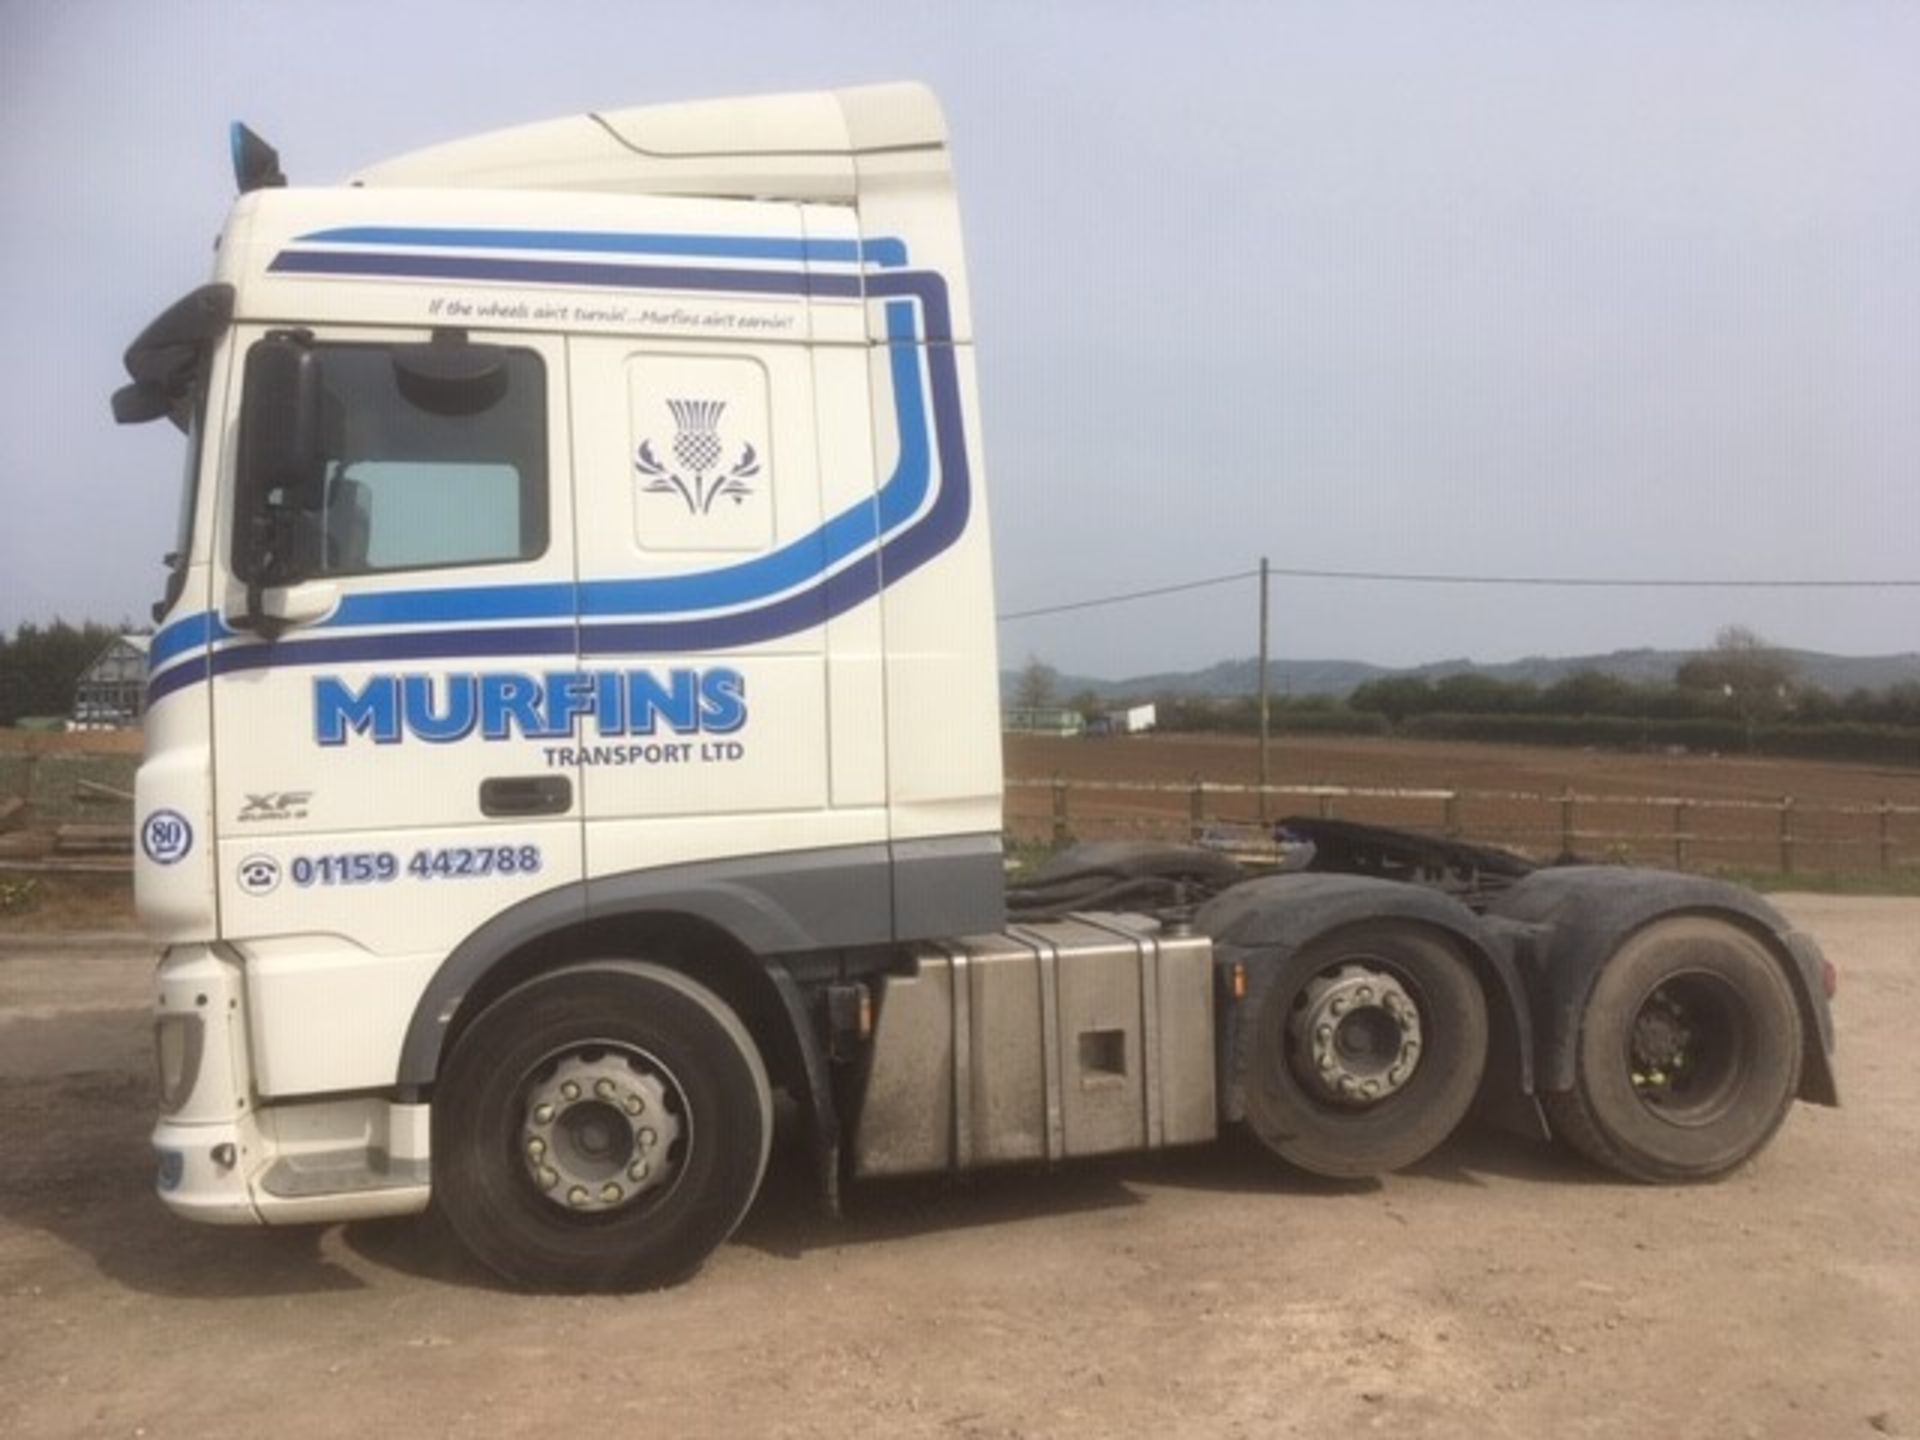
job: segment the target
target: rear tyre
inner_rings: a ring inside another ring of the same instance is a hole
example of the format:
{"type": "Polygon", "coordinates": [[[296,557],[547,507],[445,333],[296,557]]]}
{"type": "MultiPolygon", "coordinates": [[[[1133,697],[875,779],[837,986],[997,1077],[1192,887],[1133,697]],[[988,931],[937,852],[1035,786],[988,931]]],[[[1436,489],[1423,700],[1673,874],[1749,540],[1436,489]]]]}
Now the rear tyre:
{"type": "Polygon", "coordinates": [[[1700,1181],[1723,1175],[1759,1151],[1778,1129],[1799,1088],[1804,1040],[1797,1003],[1779,963],[1757,938],[1725,922],[1705,916],[1682,916],[1656,923],[1630,937],[1600,972],[1580,1020],[1574,1090],[1544,1096],[1550,1120],[1559,1136],[1590,1160],[1649,1184],[1700,1181]]]}
{"type": "Polygon", "coordinates": [[[433,1195],[454,1229],[477,1259],[522,1288],[573,1291],[651,1288],[684,1280],[730,1235],[750,1206],[764,1173],[772,1132],[771,1092],[762,1060],[739,1018],[709,990],[675,971],[642,962],[606,961],[575,966],[530,980],[494,1002],[461,1036],[437,1083],[434,1106],[433,1195]]]}
{"type": "Polygon", "coordinates": [[[1398,1170],[1426,1156],[1452,1133],[1472,1103],[1486,1063],[1487,1018],[1484,994],[1461,955],[1431,931],[1405,922],[1377,920],[1324,937],[1285,958],[1263,984],[1241,1036],[1246,1119],[1252,1132],[1274,1155],[1303,1170],[1328,1178],[1357,1178],[1398,1170]]]}

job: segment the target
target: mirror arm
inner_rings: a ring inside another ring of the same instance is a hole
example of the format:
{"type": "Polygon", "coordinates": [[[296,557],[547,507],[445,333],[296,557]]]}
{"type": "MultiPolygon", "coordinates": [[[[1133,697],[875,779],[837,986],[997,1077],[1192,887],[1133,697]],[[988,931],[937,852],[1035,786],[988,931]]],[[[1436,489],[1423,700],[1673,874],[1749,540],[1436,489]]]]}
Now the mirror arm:
{"type": "Polygon", "coordinates": [[[257,576],[247,583],[245,626],[268,642],[278,639],[287,627],[284,622],[266,613],[264,600],[265,586],[257,576]]]}
{"type": "Polygon", "coordinates": [[[251,574],[246,583],[246,607],[242,625],[268,642],[275,640],[289,628],[285,621],[268,613],[265,602],[269,573],[279,568],[281,523],[273,515],[257,515],[252,522],[255,541],[251,574]]]}

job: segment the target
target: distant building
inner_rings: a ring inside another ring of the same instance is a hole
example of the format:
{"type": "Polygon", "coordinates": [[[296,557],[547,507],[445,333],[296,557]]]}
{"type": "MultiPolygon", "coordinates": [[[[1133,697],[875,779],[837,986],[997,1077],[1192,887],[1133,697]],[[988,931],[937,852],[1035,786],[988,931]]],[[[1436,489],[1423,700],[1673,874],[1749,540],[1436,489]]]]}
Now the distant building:
{"type": "Polygon", "coordinates": [[[1157,707],[1150,703],[1110,711],[1095,718],[1088,722],[1086,734],[1098,737],[1147,733],[1157,728],[1157,707]]]}
{"type": "Polygon", "coordinates": [[[1085,717],[1079,711],[1063,708],[1041,707],[1010,707],[1003,710],[1003,730],[1010,733],[1036,734],[1063,737],[1081,736],[1086,727],[1085,717]]]}
{"type": "Polygon", "coordinates": [[[90,664],[77,681],[70,729],[104,729],[137,727],[141,722],[144,710],[149,636],[127,634],[116,637],[90,664]]]}

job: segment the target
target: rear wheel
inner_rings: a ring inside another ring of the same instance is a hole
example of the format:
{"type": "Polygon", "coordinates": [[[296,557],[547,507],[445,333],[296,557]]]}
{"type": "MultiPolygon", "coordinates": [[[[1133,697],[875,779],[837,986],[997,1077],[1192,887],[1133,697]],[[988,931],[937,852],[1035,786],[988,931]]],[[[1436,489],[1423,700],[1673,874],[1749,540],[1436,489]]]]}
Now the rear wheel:
{"type": "Polygon", "coordinates": [[[434,1197],[465,1244],[484,1263],[517,1286],[566,1290],[622,1290],[670,1284],[693,1273],[746,1215],[764,1172],[772,1131],[770,1090],[762,1061],[740,1019],[710,991],[674,971],[641,962],[607,961],[576,966],[528,981],[491,1005],[461,1037],[435,1089],[434,1197]]]}
{"type": "Polygon", "coordinates": [[[1248,1126],[1268,1149],[1296,1167],[1330,1178],[1354,1178],[1392,1171],[1416,1162],[1446,1139],[1470,1107],[1486,1063],[1487,1021],[1484,995],[1463,959],[1433,932],[1404,922],[1376,921],[1327,936],[1286,957],[1265,985],[1242,1034],[1248,1126]]]}
{"type": "Polygon", "coordinates": [[[1797,1003],[1781,967],[1758,938],[1710,916],[1683,916],[1659,922],[1632,936],[1605,965],[1589,997],[1580,1023],[1574,1090],[1544,1096],[1550,1118],[1561,1138],[1598,1163],[1642,1181],[1665,1183],[1705,1180],[1726,1173],[1762,1148],[1779,1127],[1799,1087],[1803,1039],[1797,1003]]]}

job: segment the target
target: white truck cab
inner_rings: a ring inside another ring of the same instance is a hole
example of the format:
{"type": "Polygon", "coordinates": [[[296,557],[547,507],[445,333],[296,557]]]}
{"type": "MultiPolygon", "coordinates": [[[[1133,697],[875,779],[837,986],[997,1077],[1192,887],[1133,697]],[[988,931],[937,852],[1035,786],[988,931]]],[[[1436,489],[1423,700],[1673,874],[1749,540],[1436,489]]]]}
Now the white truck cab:
{"type": "MultiPolygon", "coordinates": [[[[1309,967],[1288,981],[1280,1035],[1223,1022],[1272,988],[1269,935],[1195,933],[1187,901],[1241,886],[1214,856],[1107,856],[1055,875],[1120,874],[1077,908],[1032,899],[1011,927],[1001,851],[1001,780],[992,589],[966,277],[942,117],[926,89],[894,86],[582,115],[417,151],[327,189],[286,186],[273,151],[236,128],[238,199],[220,237],[214,281],[167,311],[130,348],[119,419],[173,418],[190,436],[181,530],[151,648],[146,758],[137,782],[137,904],[165,951],[158,977],[160,1195],[183,1215],[224,1223],[332,1220],[420,1210],[436,1192],[475,1251],[518,1281],[575,1286],[650,1283],[687,1273],[745,1213],[765,1163],[775,1085],[802,1098],[824,1180],[1195,1141],[1245,1117],[1289,1159],[1335,1173],[1393,1167],[1443,1139],[1482,1083],[1491,1009],[1522,1057],[1510,1088],[1532,1094],[1534,1043],[1519,937],[1552,917],[1506,922],[1438,889],[1354,876],[1280,877],[1309,967]],[[1274,1043],[1283,1075],[1335,1124],[1318,1149],[1288,1142],[1245,1058],[1274,1043]],[[1364,956],[1313,947],[1364,920],[1364,956]]],[[[1747,913],[1772,1009],[1817,1034],[1825,1018],[1777,916],[1747,913]]],[[[1802,1088],[1799,1060],[1764,1080],[1770,1118],[1802,1088]]],[[[1694,1006],[1737,1018],[1742,1003],[1711,989],[1694,1006]]]]}

